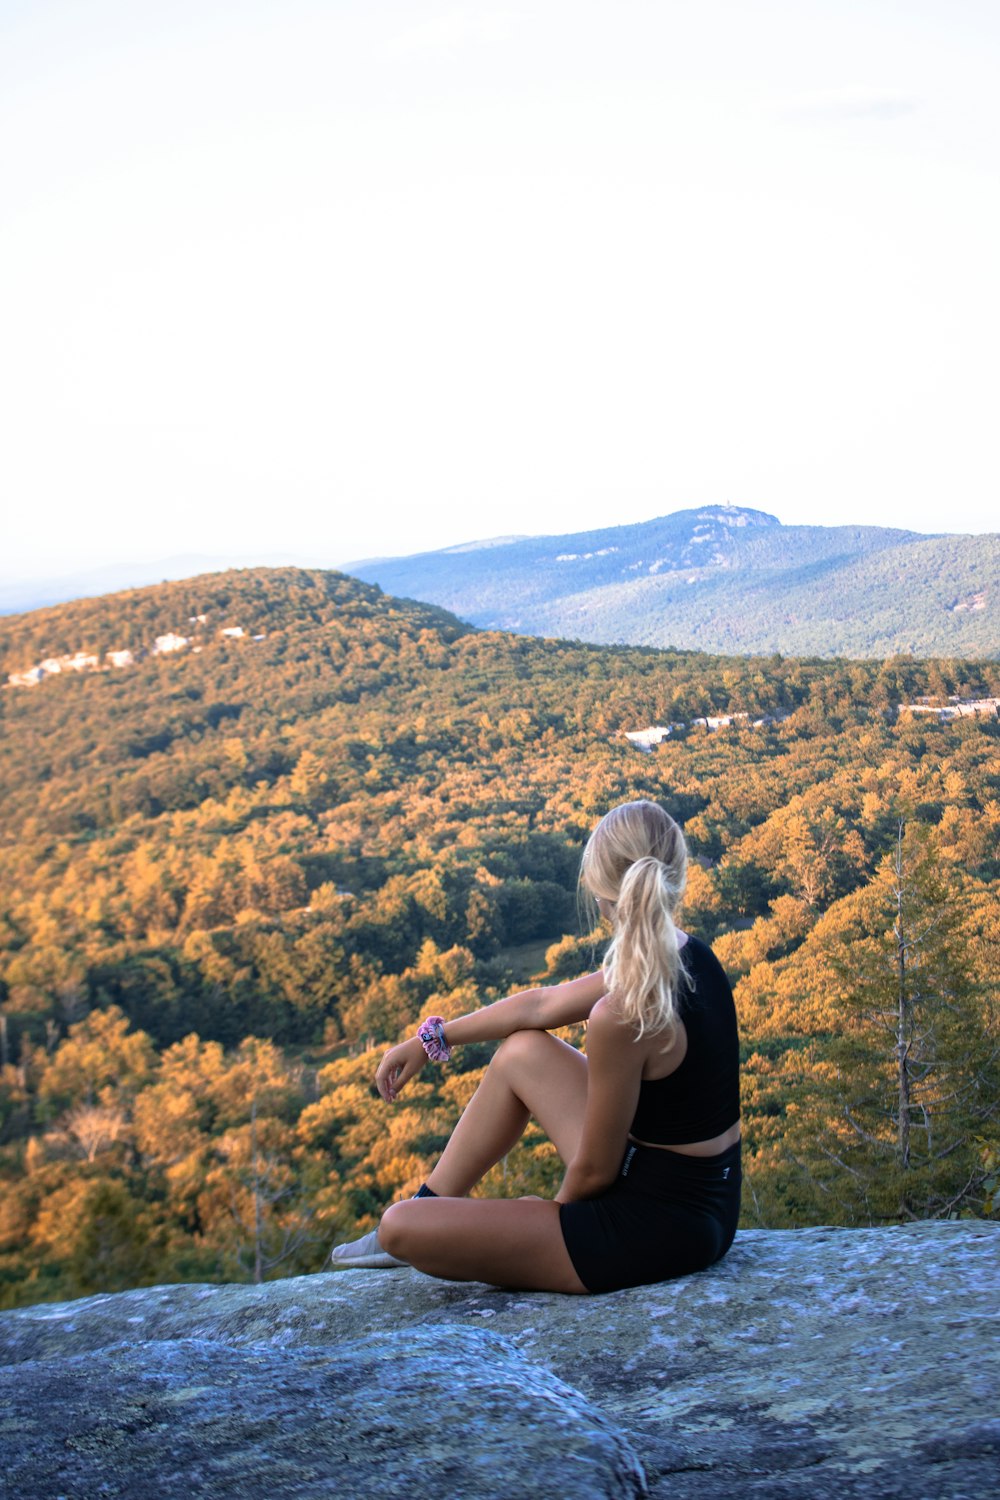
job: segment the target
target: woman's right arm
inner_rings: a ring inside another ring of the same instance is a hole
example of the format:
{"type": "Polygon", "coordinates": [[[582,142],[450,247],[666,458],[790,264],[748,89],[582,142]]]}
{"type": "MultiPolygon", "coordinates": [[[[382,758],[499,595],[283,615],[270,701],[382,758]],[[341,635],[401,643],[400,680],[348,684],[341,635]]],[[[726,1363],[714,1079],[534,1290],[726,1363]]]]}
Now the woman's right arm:
{"type": "Polygon", "coordinates": [[[522,991],[501,999],[455,1020],[444,1022],[445,1040],[450,1045],[486,1040],[501,1039],[519,1030],[550,1030],[586,1020],[594,1006],[605,992],[603,970],[556,986],[522,991]]]}
{"type": "MultiPolygon", "coordinates": [[[[479,1041],[502,1039],[519,1030],[551,1030],[585,1020],[605,992],[603,971],[599,971],[556,986],[519,992],[444,1024],[445,1041],[450,1046],[479,1041]]],[[[391,1102],[405,1084],[420,1071],[426,1059],[422,1043],[414,1036],[392,1048],[383,1056],[376,1073],[375,1083],[382,1097],[391,1102]]]]}

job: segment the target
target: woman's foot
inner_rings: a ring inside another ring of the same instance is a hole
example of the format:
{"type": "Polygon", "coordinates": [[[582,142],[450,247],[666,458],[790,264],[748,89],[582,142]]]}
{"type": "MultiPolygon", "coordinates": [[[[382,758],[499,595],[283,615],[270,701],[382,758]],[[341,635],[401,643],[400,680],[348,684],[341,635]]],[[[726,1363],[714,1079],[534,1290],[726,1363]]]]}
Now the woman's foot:
{"type": "Polygon", "coordinates": [[[358,1268],[381,1269],[403,1267],[409,1264],[386,1252],[379,1243],[377,1228],[356,1241],[340,1245],[334,1248],[330,1257],[331,1265],[337,1268],[358,1268]]]}

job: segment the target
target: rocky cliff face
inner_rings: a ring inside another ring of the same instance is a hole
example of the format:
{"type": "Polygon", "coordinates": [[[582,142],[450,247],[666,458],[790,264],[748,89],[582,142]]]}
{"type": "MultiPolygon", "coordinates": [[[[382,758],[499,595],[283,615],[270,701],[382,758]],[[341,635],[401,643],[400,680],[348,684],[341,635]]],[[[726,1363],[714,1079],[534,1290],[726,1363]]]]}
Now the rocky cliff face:
{"type": "Polygon", "coordinates": [[[266,1285],[161,1287],[24,1310],[0,1316],[0,1470],[17,1500],[213,1496],[255,1500],[314,1497],[462,1500],[466,1497],[573,1497],[807,1500],[955,1500],[1000,1494],[1000,1225],[966,1222],[863,1231],[744,1232],[724,1262],[707,1272],[663,1285],[590,1298],[519,1293],[428,1279],[413,1271],[331,1273],[266,1285]]]}

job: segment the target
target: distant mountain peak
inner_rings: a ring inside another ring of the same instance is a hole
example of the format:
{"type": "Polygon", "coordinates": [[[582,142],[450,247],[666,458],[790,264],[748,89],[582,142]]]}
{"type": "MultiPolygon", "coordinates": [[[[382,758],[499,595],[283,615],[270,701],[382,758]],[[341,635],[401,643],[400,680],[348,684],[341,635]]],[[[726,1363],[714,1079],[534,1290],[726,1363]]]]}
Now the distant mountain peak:
{"type": "Polygon", "coordinates": [[[738,527],[759,527],[778,526],[782,524],[776,516],[759,510],[727,503],[723,505],[708,505],[697,510],[698,520],[716,520],[727,526],[738,527]]]}
{"type": "Polygon", "coordinates": [[[930,536],[878,526],[784,525],[771,513],[731,503],[696,506],[641,522],[421,554],[351,570],[395,595],[432,602],[481,627],[593,641],[730,652],[878,656],[900,653],[994,656],[999,652],[994,601],[1000,588],[1000,537],[930,536]]]}

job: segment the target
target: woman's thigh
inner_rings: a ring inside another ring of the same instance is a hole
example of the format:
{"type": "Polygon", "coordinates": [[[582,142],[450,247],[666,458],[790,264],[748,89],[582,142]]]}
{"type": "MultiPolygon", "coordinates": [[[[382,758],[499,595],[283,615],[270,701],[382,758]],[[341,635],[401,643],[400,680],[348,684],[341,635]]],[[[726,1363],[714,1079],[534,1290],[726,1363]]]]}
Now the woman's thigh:
{"type": "Polygon", "coordinates": [[[588,1072],[587,1059],[579,1050],[547,1032],[526,1030],[514,1033],[503,1042],[490,1067],[499,1068],[506,1082],[526,1107],[556,1148],[563,1162],[568,1164],[577,1154],[582,1136],[586,1109],[588,1072]]]}
{"type": "Polygon", "coordinates": [[[570,1259],[560,1225],[559,1204],[542,1200],[473,1200],[461,1198],[426,1198],[405,1201],[388,1208],[381,1221],[378,1238],[384,1248],[427,1274],[447,1279],[483,1281],[497,1286],[578,1294],[587,1292],[570,1259]]]}

